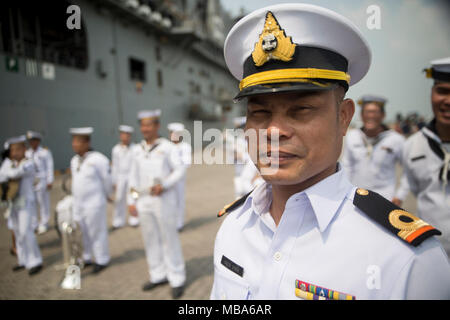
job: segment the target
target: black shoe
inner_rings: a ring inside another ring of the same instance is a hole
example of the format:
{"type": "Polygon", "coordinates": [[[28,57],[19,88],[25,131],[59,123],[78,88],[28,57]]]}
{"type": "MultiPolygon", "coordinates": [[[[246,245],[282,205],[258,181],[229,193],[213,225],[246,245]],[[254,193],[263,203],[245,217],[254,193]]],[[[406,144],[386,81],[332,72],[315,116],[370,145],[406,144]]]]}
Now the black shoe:
{"type": "Polygon", "coordinates": [[[13,267],[12,270],[14,272],[20,271],[25,269],[25,266],[19,265],[17,265],[13,267]]]}
{"type": "Polygon", "coordinates": [[[143,291],[149,291],[157,287],[168,283],[167,279],[157,283],[154,283],[148,282],[143,285],[142,288],[143,291]]]}
{"type": "Polygon", "coordinates": [[[38,273],[42,270],[42,265],[37,265],[39,266],[36,266],[30,269],[28,272],[30,276],[34,275],[38,273]]]}
{"type": "Polygon", "coordinates": [[[83,264],[83,268],[89,267],[93,265],[92,261],[85,261],[83,264]]]}
{"type": "Polygon", "coordinates": [[[177,230],[180,234],[184,229],[184,226],[182,227],[177,229],[177,230]]]}
{"type": "Polygon", "coordinates": [[[115,226],[111,226],[109,230],[109,232],[113,232],[122,228],[124,227],[122,226],[119,227],[115,226]]]}
{"type": "Polygon", "coordinates": [[[104,265],[96,264],[94,266],[93,273],[96,274],[100,272],[106,268],[108,267],[108,265],[104,265]]]}
{"type": "Polygon", "coordinates": [[[183,294],[184,290],[184,286],[181,286],[177,287],[173,287],[172,290],[172,297],[173,299],[177,299],[181,297],[183,294]]]}

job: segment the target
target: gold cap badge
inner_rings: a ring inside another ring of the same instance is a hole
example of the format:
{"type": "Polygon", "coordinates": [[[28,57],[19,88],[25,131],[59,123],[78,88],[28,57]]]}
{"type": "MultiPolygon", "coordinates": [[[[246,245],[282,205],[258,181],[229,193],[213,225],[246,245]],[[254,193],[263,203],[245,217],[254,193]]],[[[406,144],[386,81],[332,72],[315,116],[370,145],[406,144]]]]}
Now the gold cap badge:
{"type": "Polygon", "coordinates": [[[263,31],[260,35],[259,40],[255,45],[254,51],[252,53],[253,60],[256,66],[261,66],[272,59],[281,60],[287,62],[291,60],[295,52],[295,44],[292,43],[291,37],[287,37],[284,30],[280,26],[277,21],[272,12],[268,11],[266,15],[265,23],[263,31]]]}

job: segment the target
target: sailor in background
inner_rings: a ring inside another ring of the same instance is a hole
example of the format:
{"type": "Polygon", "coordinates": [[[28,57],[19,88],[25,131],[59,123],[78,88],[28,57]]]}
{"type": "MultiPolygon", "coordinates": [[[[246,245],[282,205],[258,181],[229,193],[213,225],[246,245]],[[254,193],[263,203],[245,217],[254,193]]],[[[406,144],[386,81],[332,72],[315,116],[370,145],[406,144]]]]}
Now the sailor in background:
{"type": "Polygon", "coordinates": [[[431,102],[434,119],[427,125],[407,139],[404,149],[404,166],[411,190],[417,198],[418,215],[423,219],[430,222],[442,231],[443,235],[439,237],[449,257],[450,255],[450,57],[431,62],[431,67],[426,70],[427,77],[435,80],[431,89],[431,102]]]}
{"type": "Polygon", "coordinates": [[[242,183],[241,178],[242,173],[249,159],[247,151],[247,142],[245,138],[244,131],[246,120],[245,116],[233,118],[234,130],[231,134],[230,130],[226,130],[224,136],[226,150],[228,154],[226,158],[233,159],[234,163],[234,170],[235,172],[233,180],[235,194],[235,198],[237,199],[248,193],[248,192],[244,183],[242,183]]]}
{"type": "Polygon", "coordinates": [[[83,238],[83,258],[86,266],[90,266],[93,262],[92,258],[96,259],[95,260],[93,273],[97,273],[106,268],[110,260],[107,224],[107,200],[111,192],[112,186],[109,161],[107,157],[100,153],[91,149],[91,136],[94,128],[88,127],[82,128],[73,128],[69,131],[72,136],[72,149],[76,154],[71,160],[70,166],[72,178],[73,212],[74,218],[80,225],[83,238]]]}
{"type": "Polygon", "coordinates": [[[237,22],[226,37],[224,49],[225,61],[232,74],[240,81],[240,91],[235,99],[247,98],[247,117],[246,130],[254,130],[267,136],[262,142],[249,144],[249,155],[259,155],[256,164],[265,182],[248,195],[227,206],[219,212],[219,217],[228,213],[217,234],[214,251],[214,282],[211,295],[212,299],[450,299],[450,265],[439,241],[432,236],[441,233],[432,226],[400,208],[375,192],[354,186],[349,182],[338,161],[342,148],[343,140],[355,111],[354,101],[344,97],[350,86],[360,81],[368,71],[372,54],[361,33],[352,22],[331,10],[308,4],[290,3],[274,5],[254,11],[237,22]],[[268,152],[262,149],[267,144],[268,152]]]}
{"type": "MultiPolygon", "coordinates": [[[[130,170],[132,157],[132,149],[134,145],[131,141],[132,135],[134,131],[133,127],[125,125],[119,125],[119,138],[120,142],[113,147],[112,152],[112,163],[111,168],[112,178],[115,194],[115,205],[112,224],[114,229],[124,227],[126,223],[127,210],[128,210],[126,198],[128,193],[128,178],[130,170]]],[[[130,215],[128,219],[128,224],[136,228],[139,224],[139,218],[130,215]]]]}
{"type": "Polygon", "coordinates": [[[0,183],[8,182],[8,188],[9,200],[11,204],[9,208],[9,226],[12,227],[15,237],[18,263],[12,270],[17,271],[27,268],[29,275],[33,275],[39,272],[42,268],[42,258],[32,224],[33,217],[36,213],[36,201],[34,189],[35,175],[36,173],[34,164],[32,160],[26,158],[26,137],[24,135],[8,139],[10,160],[4,161],[0,170],[0,183]],[[14,189],[18,192],[15,194],[14,189]]]}
{"type": "Polygon", "coordinates": [[[344,169],[347,173],[351,182],[356,186],[377,192],[397,205],[401,206],[409,191],[406,178],[402,178],[398,188],[396,188],[397,181],[396,176],[396,164],[402,164],[402,155],[405,138],[400,134],[384,125],[386,99],[380,96],[366,95],[361,98],[358,103],[361,107],[361,118],[363,122],[363,128],[350,130],[346,136],[343,153],[342,164],[344,169]]]}
{"type": "Polygon", "coordinates": [[[161,110],[145,110],[138,113],[141,133],[144,139],[133,148],[133,154],[129,180],[130,196],[128,197],[129,211],[131,215],[139,215],[140,224],[144,243],[147,261],[149,268],[150,281],[145,283],[142,288],[144,291],[151,290],[158,286],[169,282],[172,289],[172,298],[179,298],[183,293],[186,276],[184,259],[177,229],[178,218],[177,209],[177,198],[176,185],[184,176],[185,168],[181,163],[177,150],[174,144],[168,140],[159,136],[161,110]]]}
{"type": "Polygon", "coordinates": [[[51,152],[48,148],[41,146],[42,135],[40,133],[32,131],[28,131],[26,135],[30,147],[27,150],[26,154],[27,158],[31,159],[35,165],[36,173],[36,181],[35,190],[37,202],[39,209],[39,223],[37,220],[37,214],[34,218],[33,227],[37,229],[37,234],[42,234],[48,231],[50,215],[50,192],[54,179],[54,169],[53,158],[51,152]]]}
{"type": "Polygon", "coordinates": [[[175,122],[174,123],[168,123],[169,137],[172,143],[174,143],[179,157],[181,161],[181,165],[184,166],[185,173],[181,179],[177,183],[175,187],[177,195],[177,205],[178,219],[177,228],[179,232],[183,229],[185,220],[185,196],[186,174],[187,169],[191,166],[192,162],[192,149],[191,145],[187,142],[183,141],[183,133],[185,129],[184,124],[175,122]]]}
{"type": "MultiPolygon", "coordinates": [[[[9,141],[8,140],[4,142],[3,149],[1,157],[1,164],[0,171],[5,169],[2,169],[3,166],[8,167],[11,160],[10,157],[9,145],[9,141]]],[[[12,239],[12,245],[10,249],[10,254],[16,257],[17,253],[15,242],[16,242],[12,224],[10,214],[7,218],[7,228],[11,231],[12,239]]],[[[5,191],[6,191],[8,182],[4,182],[1,184],[2,192],[1,202],[5,205],[7,200],[7,195],[5,191]]]]}

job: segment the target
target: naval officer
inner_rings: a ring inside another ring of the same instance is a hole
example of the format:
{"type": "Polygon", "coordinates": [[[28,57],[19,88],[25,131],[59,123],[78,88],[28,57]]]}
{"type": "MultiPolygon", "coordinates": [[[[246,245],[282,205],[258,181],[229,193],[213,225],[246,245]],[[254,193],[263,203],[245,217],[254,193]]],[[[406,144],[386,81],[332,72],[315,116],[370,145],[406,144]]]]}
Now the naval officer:
{"type": "Polygon", "coordinates": [[[182,123],[174,122],[168,124],[169,136],[172,143],[174,143],[179,156],[181,165],[184,166],[185,172],[182,177],[177,183],[175,187],[177,195],[177,205],[178,219],[177,226],[178,232],[182,230],[184,226],[185,216],[185,197],[186,175],[186,171],[192,163],[192,148],[190,143],[183,141],[183,137],[182,135],[185,129],[184,125],[182,123]]]}
{"type": "Polygon", "coordinates": [[[345,135],[355,109],[354,101],[344,97],[348,87],[360,81],[370,68],[371,52],[359,30],[346,18],[328,9],[306,4],[281,4],[260,9],[241,19],[231,30],[225,42],[224,53],[227,66],[240,83],[240,91],[236,99],[247,98],[247,130],[261,131],[268,136],[257,144],[249,143],[249,153],[258,156],[259,146],[267,142],[269,152],[254,160],[265,181],[251,193],[220,210],[219,215],[228,213],[217,234],[214,252],[214,282],[210,298],[220,299],[450,299],[450,265],[438,240],[432,236],[440,233],[434,227],[398,207],[375,192],[354,186],[349,182],[338,161],[345,135]]]}
{"type": "Polygon", "coordinates": [[[37,227],[38,234],[42,234],[48,231],[48,227],[50,216],[50,192],[54,179],[54,167],[52,153],[48,148],[41,146],[42,135],[38,132],[32,131],[28,131],[26,135],[30,147],[27,149],[26,156],[33,161],[36,171],[36,179],[35,190],[37,202],[39,206],[39,222],[37,222],[37,214],[35,217],[34,227],[37,227]]]}
{"type": "Polygon", "coordinates": [[[184,290],[185,276],[185,265],[177,229],[177,195],[175,187],[178,181],[182,179],[186,168],[181,165],[179,156],[174,144],[165,138],[159,137],[160,119],[161,110],[145,110],[138,113],[141,133],[144,139],[133,148],[133,154],[129,180],[130,193],[128,198],[129,210],[130,214],[139,216],[140,223],[149,270],[150,280],[143,285],[142,290],[148,291],[168,282],[172,288],[172,298],[179,298],[184,290]]]}
{"type": "Polygon", "coordinates": [[[13,271],[18,271],[27,268],[29,275],[33,275],[39,272],[42,268],[42,258],[32,224],[33,218],[36,214],[36,201],[34,189],[35,175],[36,175],[35,166],[31,159],[26,158],[26,136],[22,135],[8,139],[9,155],[9,160],[5,160],[2,165],[0,171],[0,183],[8,182],[10,199],[11,203],[9,209],[8,227],[13,230],[15,238],[15,242],[18,264],[13,267],[13,271]],[[14,196],[12,193],[15,186],[17,192],[14,196]]]}
{"type": "Polygon", "coordinates": [[[409,192],[407,180],[404,175],[397,189],[396,186],[396,165],[402,163],[402,155],[405,138],[398,133],[384,125],[386,99],[380,96],[370,95],[365,95],[357,102],[361,107],[361,118],[363,122],[363,127],[351,130],[346,135],[343,153],[342,164],[349,177],[351,183],[360,187],[374,191],[378,193],[400,206],[409,192]]]}
{"type": "Polygon", "coordinates": [[[426,70],[427,77],[435,80],[431,89],[431,102],[434,118],[429,124],[406,140],[404,151],[404,160],[405,170],[412,192],[417,196],[418,216],[431,223],[443,232],[443,236],[439,237],[448,255],[450,256],[450,57],[431,62],[431,67],[426,70]]]}
{"type": "Polygon", "coordinates": [[[83,243],[83,259],[86,266],[94,265],[93,273],[97,273],[106,268],[109,263],[110,259],[107,226],[107,201],[112,188],[109,159],[101,153],[91,149],[91,136],[93,132],[93,128],[89,127],[82,128],[71,128],[70,133],[72,136],[72,149],[76,154],[71,160],[70,166],[72,178],[73,212],[75,221],[79,222],[82,233],[83,243]]]}
{"type": "MultiPolygon", "coordinates": [[[[135,144],[131,142],[132,135],[134,131],[133,127],[126,125],[119,125],[119,138],[120,142],[113,147],[112,152],[112,161],[111,170],[112,180],[115,192],[115,205],[112,224],[114,229],[120,228],[126,225],[127,207],[126,199],[128,191],[128,178],[131,165],[132,149],[135,144]]],[[[139,222],[138,218],[130,215],[128,219],[128,224],[134,227],[138,226],[139,222]]]]}

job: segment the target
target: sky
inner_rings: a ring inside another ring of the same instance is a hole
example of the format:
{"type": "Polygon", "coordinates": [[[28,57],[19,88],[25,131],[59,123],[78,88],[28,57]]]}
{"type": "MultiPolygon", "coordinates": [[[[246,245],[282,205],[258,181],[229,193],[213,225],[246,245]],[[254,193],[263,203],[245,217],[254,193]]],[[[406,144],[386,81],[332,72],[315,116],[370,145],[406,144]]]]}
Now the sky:
{"type": "MultiPolygon", "coordinates": [[[[372,63],[368,73],[364,79],[350,88],[346,96],[356,100],[364,94],[378,94],[387,98],[386,112],[387,120],[393,120],[398,112],[404,115],[415,111],[429,119],[432,117],[430,98],[432,80],[426,78],[422,70],[430,66],[430,61],[450,56],[450,1],[446,0],[341,0],[280,1],[274,0],[247,0],[243,1],[229,0],[221,0],[223,7],[234,16],[239,15],[241,8],[248,13],[260,8],[279,3],[293,2],[315,4],[332,10],[348,18],[358,27],[369,44],[372,52],[372,63]],[[381,29],[371,30],[367,26],[367,21],[370,16],[366,11],[371,4],[380,7],[381,29]]],[[[360,122],[358,108],[353,121],[360,122]]]]}

